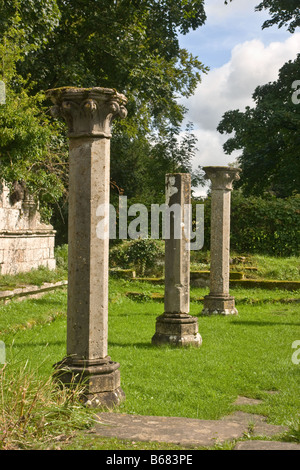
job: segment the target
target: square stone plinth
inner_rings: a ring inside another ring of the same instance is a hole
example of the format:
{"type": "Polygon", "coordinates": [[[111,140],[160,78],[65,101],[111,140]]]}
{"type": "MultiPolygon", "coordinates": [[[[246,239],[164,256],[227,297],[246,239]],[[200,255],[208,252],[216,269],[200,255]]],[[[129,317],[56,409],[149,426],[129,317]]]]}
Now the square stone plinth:
{"type": "Polygon", "coordinates": [[[79,384],[82,386],[82,394],[81,398],[84,403],[93,407],[103,407],[108,409],[120,404],[124,400],[125,395],[120,385],[120,373],[119,368],[120,364],[112,361],[107,357],[103,359],[91,360],[77,360],[69,358],[64,359],[55,365],[55,370],[54,377],[66,386],[73,387],[79,384]]]}
{"type": "Polygon", "coordinates": [[[168,344],[176,346],[192,346],[199,347],[202,343],[202,339],[198,331],[198,321],[196,317],[193,317],[187,314],[164,313],[164,314],[158,317],[156,321],[156,331],[152,339],[152,344],[159,345],[168,344]]]}
{"type": "Polygon", "coordinates": [[[210,294],[204,297],[204,307],[202,311],[202,315],[212,315],[216,314],[227,315],[237,315],[238,312],[235,306],[235,301],[234,297],[228,296],[219,296],[210,294]]]}

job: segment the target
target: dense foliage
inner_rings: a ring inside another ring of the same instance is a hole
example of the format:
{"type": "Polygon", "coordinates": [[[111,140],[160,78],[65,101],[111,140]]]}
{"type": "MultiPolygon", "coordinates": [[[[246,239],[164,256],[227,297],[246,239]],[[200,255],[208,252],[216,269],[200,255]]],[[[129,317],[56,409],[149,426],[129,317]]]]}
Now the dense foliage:
{"type": "MultiPolygon", "coordinates": [[[[58,199],[63,193],[67,198],[67,155],[65,139],[66,130],[62,122],[60,131],[43,106],[43,92],[50,88],[69,85],[82,87],[101,86],[115,88],[128,97],[128,118],[124,121],[115,123],[111,148],[111,164],[112,186],[116,195],[121,191],[132,197],[159,198],[164,188],[164,176],[167,171],[191,171],[191,162],[195,149],[195,139],[189,127],[183,141],[179,140],[185,109],[178,102],[178,97],[192,94],[206,69],[198,59],[179,46],[178,35],[199,27],[205,22],[204,0],[164,0],[160,2],[153,0],[93,0],[87,1],[41,0],[0,0],[0,28],[1,50],[0,78],[6,82],[8,92],[20,110],[18,121],[11,122],[7,119],[2,121],[3,132],[10,135],[10,141],[2,148],[2,173],[12,185],[16,179],[24,184],[38,196],[43,197],[32,169],[37,173],[38,167],[45,169],[41,182],[48,195],[42,202],[42,207],[49,200],[54,211],[53,223],[66,233],[67,210],[66,199],[58,199]],[[34,142],[41,145],[38,165],[34,156],[27,163],[25,158],[28,139],[18,140],[19,128],[34,142]],[[36,127],[26,117],[25,108],[35,116],[36,127]],[[49,172],[50,178],[46,185],[43,183],[49,172]],[[54,150],[54,154],[47,156],[47,150],[54,150]],[[31,100],[29,108],[26,102],[27,96],[31,100]]],[[[8,105],[0,109],[6,118],[8,105]]]]}
{"type": "MultiPolygon", "coordinates": [[[[299,88],[300,64],[300,54],[295,60],[285,63],[279,71],[279,75],[276,81],[257,87],[252,96],[255,106],[250,109],[249,105],[244,111],[236,110],[226,111],[218,127],[219,133],[233,134],[224,145],[224,151],[229,154],[236,150],[242,151],[241,155],[237,159],[237,164],[243,169],[238,187],[242,188],[245,195],[258,195],[263,196],[266,192],[281,197],[288,197],[300,192],[300,162],[299,158],[300,146],[299,132],[300,128],[300,108],[297,87],[299,88]]],[[[255,7],[256,11],[268,10],[271,15],[271,19],[264,22],[262,27],[266,28],[273,25],[284,26],[292,33],[300,26],[300,8],[298,0],[264,0],[255,7]]]]}
{"type": "MultiPolygon", "coordinates": [[[[255,11],[267,10],[271,17],[271,18],[265,21],[262,26],[263,29],[276,25],[280,28],[285,26],[289,32],[293,33],[296,28],[300,26],[300,8],[298,0],[263,0],[255,7],[255,11]]],[[[237,0],[225,0],[225,4],[237,0]]]]}
{"type": "MultiPolygon", "coordinates": [[[[239,191],[233,191],[231,205],[231,250],[241,253],[255,253],[274,256],[300,256],[300,196],[298,195],[283,199],[269,196],[264,198],[253,196],[246,197],[239,191]]],[[[205,242],[204,249],[209,249],[210,235],[210,197],[205,202],[205,242]]]]}
{"type": "Polygon", "coordinates": [[[296,28],[300,26],[300,8],[298,0],[263,0],[256,8],[257,11],[268,10],[271,15],[271,19],[265,21],[262,28],[266,28],[274,25],[278,25],[278,27],[286,26],[288,31],[292,33],[294,32],[296,28]]]}
{"type": "Polygon", "coordinates": [[[111,248],[110,253],[110,267],[133,268],[138,276],[143,276],[149,272],[153,273],[153,268],[157,265],[158,261],[163,259],[164,253],[164,247],[157,240],[147,239],[137,239],[133,240],[128,240],[111,248]]]}
{"type": "MultiPolygon", "coordinates": [[[[27,44],[25,39],[26,33],[22,26],[20,17],[17,13],[7,26],[0,45],[0,76],[5,84],[5,104],[0,104],[0,179],[5,180],[13,192],[17,183],[22,192],[28,191],[40,204],[42,216],[47,220],[51,215],[51,205],[57,203],[65,191],[67,150],[60,130],[61,125],[49,120],[44,103],[44,95],[40,93],[33,93],[30,79],[22,77],[16,70],[17,63],[21,62],[26,54],[33,46],[27,44]]],[[[3,27],[3,17],[0,26],[3,27]]]]}
{"type": "Polygon", "coordinates": [[[238,160],[238,164],[242,169],[240,184],[246,194],[258,194],[263,195],[264,191],[272,191],[279,197],[289,197],[295,192],[300,192],[300,105],[292,98],[295,91],[292,84],[300,75],[300,55],[293,61],[289,61],[280,69],[278,80],[256,88],[253,97],[255,104],[253,108],[247,107],[244,112],[236,110],[226,112],[217,129],[222,133],[233,133],[233,137],[229,138],[224,146],[225,153],[231,154],[235,150],[242,149],[242,153],[238,160]]]}
{"type": "MultiPolygon", "coordinates": [[[[166,172],[193,172],[191,163],[196,151],[196,139],[190,124],[182,138],[181,131],[185,110],[178,102],[178,97],[192,95],[206,69],[199,59],[180,47],[178,35],[200,27],[205,21],[204,0],[73,0],[0,0],[0,80],[5,81],[7,92],[6,104],[0,106],[0,178],[4,178],[13,188],[16,181],[38,198],[45,216],[53,214],[52,221],[58,231],[58,243],[66,242],[68,178],[68,155],[65,124],[53,121],[49,116],[48,103],[44,102],[44,91],[49,88],[68,85],[87,87],[94,86],[114,87],[128,97],[128,118],[114,124],[111,146],[111,173],[112,203],[117,204],[119,194],[126,194],[132,203],[137,201],[147,205],[164,200],[164,180],[166,172]]],[[[289,62],[281,69],[278,81],[256,89],[254,94],[255,108],[247,108],[244,113],[237,110],[226,113],[218,128],[222,132],[236,133],[224,146],[228,154],[237,149],[244,149],[239,162],[243,170],[240,184],[245,195],[263,195],[267,192],[286,198],[293,204],[291,196],[299,190],[299,106],[291,101],[292,82],[299,78],[299,57],[293,62],[289,62]]],[[[257,10],[267,9],[272,18],[262,26],[286,26],[292,33],[299,24],[299,7],[294,0],[263,1],[256,6],[257,10]]],[[[192,174],[194,186],[202,182],[198,172],[192,174]]]]}

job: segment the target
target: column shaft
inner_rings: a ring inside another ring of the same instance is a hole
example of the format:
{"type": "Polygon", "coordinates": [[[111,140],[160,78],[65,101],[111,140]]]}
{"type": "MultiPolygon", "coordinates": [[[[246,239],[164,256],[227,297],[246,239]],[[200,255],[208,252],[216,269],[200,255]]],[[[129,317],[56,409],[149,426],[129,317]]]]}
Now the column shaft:
{"type": "Polygon", "coordinates": [[[216,190],[212,192],[211,201],[211,238],[210,255],[211,259],[210,264],[210,290],[211,294],[219,295],[228,294],[229,296],[229,280],[230,236],[230,190],[216,190]]]}
{"type": "Polygon", "coordinates": [[[166,218],[166,223],[170,222],[170,236],[165,239],[165,312],[170,313],[189,313],[190,289],[190,253],[186,246],[189,241],[186,231],[189,226],[189,222],[185,216],[185,206],[190,205],[190,189],[191,181],[190,174],[181,174],[169,175],[166,175],[166,203],[170,209],[174,206],[174,211],[170,211],[170,219],[166,218]],[[172,191],[173,187],[176,191],[171,195],[167,194],[172,191]],[[181,238],[176,238],[177,233],[180,234],[181,238]]]}
{"type": "Polygon", "coordinates": [[[210,255],[211,259],[210,268],[210,294],[204,298],[204,305],[203,314],[221,314],[225,315],[238,313],[235,307],[235,301],[233,297],[229,295],[229,270],[230,248],[230,201],[233,181],[239,179],[239,175],[240,169],[229,167],[204,167],[207,179],[210,179],[212,183],[211,192],[211,234],[210,255]]]}
{"type": "Polygon", "coordinates": [[[71,140],[70,145],[69,187],[69,257],[67,335],[67,355],[81,359],[92,359],[103,358],[107,357],[108,293],[108,272],[109,238],[99,239],[96,234],[96,227],[99,219],[96,215],[97,207],[101,204],[109,205],[110,140],[106,138],[80,138],[71,140]]]}
{"type": "Polygon", "coordinates": [[[200,346],[202,342],[202,338],[198,332],[198,319],[189,315],[190,289],[190,253],[189,248],[190,214],[187,208],[190,203],[191,185],[191,178],[189,174],[166,174],[166,223],[170,222],[170,231],[166,226],[165,235],[165,313],[156,319],[156,331],[152,339],[152,343],[156,345],[169,344],[176,346],[200,346]],[[171,215],[169,220],[167,214],[171,215]]]}

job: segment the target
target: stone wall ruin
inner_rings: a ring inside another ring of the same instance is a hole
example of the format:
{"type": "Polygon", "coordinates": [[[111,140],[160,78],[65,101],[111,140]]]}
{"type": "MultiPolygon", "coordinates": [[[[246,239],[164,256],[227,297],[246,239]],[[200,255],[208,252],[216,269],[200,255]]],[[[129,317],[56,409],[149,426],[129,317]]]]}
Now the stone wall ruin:
{"type": "Polygon", "coordinates": [[[11,192],[5,183],[0,183],[0,274],[15,274],[21,272],[26,272],[38,267],[43,266],[51,269],[55,269],[56,264],[54,256],[55,236],[55,231],[52,226],[41,222],[38,208],[32,197],[29,195],[20,187],[11,192]]]}

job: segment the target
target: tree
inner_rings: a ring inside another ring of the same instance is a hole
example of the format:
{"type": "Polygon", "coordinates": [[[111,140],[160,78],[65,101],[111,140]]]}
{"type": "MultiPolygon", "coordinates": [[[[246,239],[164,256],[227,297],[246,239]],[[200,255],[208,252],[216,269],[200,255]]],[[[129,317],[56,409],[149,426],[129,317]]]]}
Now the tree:
{"type": "Polygon", "coordinates": [[[151,140],[142,135],[134,139],[129,138],[127,134],[120,135],[112,139],[111,148],[113,159],[111,167],[111,176],[113,181],[117,183],[116,187],[117,191],[111,191],[118,196],[120,192],[130,198],[134,198],[140,202],[145,204],[158,203],[163,203],[165,198],[165,174],[175,172],[187,172],[191,173],[193,186],[197,186],[201,180],[197,171],[193,171],[191,163],[196,151],[196,146],[197,140],[193,134],[191,124],[189,124],[180,140],[178,139],[177,132],[172,133],[168,128],[163,135],[153,136],[151,140]]]}
{"type": "MultiPolygon", "coordinates": [[[[298,0],[262,0],[255,8],[256,11],[268,10],[271,15],[271,19],[265,21],[262,26],[263,29],[276,25],[280,28],[286,25],[288,32],[294,33],[296,28],[300,26],[300,8],[298,0]]],[[[225,0],[225,5],[234,0],[225,0]]]]}
{"type": "Polygon", "coordinates": [[[30,45],[38,46],[46,42],[55,27],[58,26],[60,15],[56,0],[0,0],[0,37],[2,38],[12,27],[16,27],[16,17],[20,19],[18,29],[23,31],[23,45],[27,47],[30,45]]]}
{"type": "MultiPolygon", "coordinates": [[[[140,175],[144,176],[143,182],[149,185],[151,180],[146,172],[150,172],[150,160],[162,170],[190,168],[187,164],[193,153],[191,146],[186,146],[187,153],[184,163],[182,159],[182,145],[176,141],[185,110],[178,102],[177,97],[191,95],[206,69],[198,59],[179,47],[178,33],[185,33],[202,25],[206,19],[203,0],[161,0],[72,0],[0,0],[0,36],[2,40],[13,25],[22,37],[22,45],[19,49],[19,56],[15,58],[16,74],[10,85],[11,92],[20,93],[22,86],[21,79],[31,86],[26,88],[27,97],[41,96],[40,92],[49,88],[68,85],[85,87],[104,86],[115,88],[128,97],[128,118],[124,121],[115,123],[112,144],[112,175],[117,179],[116,186],[129,190],[130,183],[135,182],[130,189],[136,195],[139,189],[140,175]],[[134,179],[127,168],[133,170],[132,162],[134,162],[134,179]],[[123,158],[121,169],[118,164],[120,154],[123,158]],[[162,153],[158,156],[158,147],[162,153]]],[[[61,134],[54,133],[54,138],[63,148],[65,131],[62,124],[61,134]]],[[[65,173],[60,180],[65,184],[67,180],[65,173]]],[[[43,119],[48,120],[47,113],[43,111],[43,119]]],[[[3,160],[3,167],[10,164],[3,160]]],[[[6,177],[14,177],[8,171],[6,177]]],[[[192,133],[188,139],[193,140],[192,133]]]]}
{"type": "Polygon", "coordinates": [[[29,82],[16,73],[16,63],[22,60],[24,53],[32,48],[25,39],[26,33],[22,27],[19,15],[16,14],[7,21],[7,26],[0,45],[0,77],[5,81],[6,89],[6,103],[0,105],[0,181],[4,180],[9,185],[12,194],[17,185],[23,191],[28,191],[35,199],[41,203],[41,214],[45,220],[51,217],[51,205],[59,200],[64,191],[64,178],[65,148],[60,136],[60,125],[50,122],[43,107],[44,96],[42,93],[32,94],[29,82]]]}
{"type": "Polygon", "coordinates": [[[59,24],[48,37],[46,42],[38,49],[28,54],[18,69],[23,76],[30,73],[36,82],[36,90],[41,90],[68,85],[85,87],[100,86],[115,88],[124,93],[129,99],[129,115],[137,128],[137,122],[147,130],[151,127],[156,127],[167,120],[176,125],[183,120],[184,108],[177,103],[177,96],[191,96],[200,79],[200,73],[206,70],[202,63],[185,50],[179,47],[178,32],[185,33],[202,25],[206,19],[203,0],[165,0],[158,2],[154,0],[77,0],[69,1],[57,0],[60,16],[59,24]]]}
{"type": "Polygon", "coordinates": [[[286,26],[289,32],[294,33],[296,28],[300,26],[300,8],[298,0],[264,0],[256,7],[256,11],[269,10],[270,14],[272,15],[271,19],[265,21],[262,27],[266,28],[277,24],[279,28],[286,26]]]}
{"type": "Polygon", "coordinates": [[[286,197],[291,195],[295,192],[300,192],[300,162],[299,158],[300,148],[300,105],[293,102],[292,97],[294,90],[292,86],[295,79],[300,76],[300,55],[293,61],[289,61],[280,69],[278,80],[256,88],[253,97],[255,104],[254,108],[247,107],[245,112],[235,110],[226,112],[218,126],[218,131],[222,133],[234,134],[224,145],[224,151],[229,155],[235,150],[244,149],[238,160],[238,164],[242,169],[241,178],[237,185],[242,187],[245,194],[261,195],[266,191],[271,191],[280,197],[286,197]]]}
{"type": "MultiPolygon", "coordinates": [[[[243,150],[242,154],[237,160],[243,171],[238,185],[242,187],[245,194],[262,194],[266,191],[271,191],[279,197],[287,197],[296,192],[300,193],[300,169],[298,156],[300,148],[299,132],[300,122],[300,108],[292,97],[295,92],[295,84],[300,75],[300,54],[294,62],[290,61],[280,69],[278,80],[256,88],[252,96],[255,103],[255,108],[246,107],[245,113],[238,110],[229,111],[225,113],[217,129],[222,133],[235,134],[224,145],[224,151],[229,154],[236,150],[243,150]]],[[[276,24],[280,27],[286,26],[292,34],[300,23],[300,8],[298,0],[264,0],[255,7],[256,11],[268,10],[273,17],[263,23],[262,28],[266,28],[276,24]]]]}

